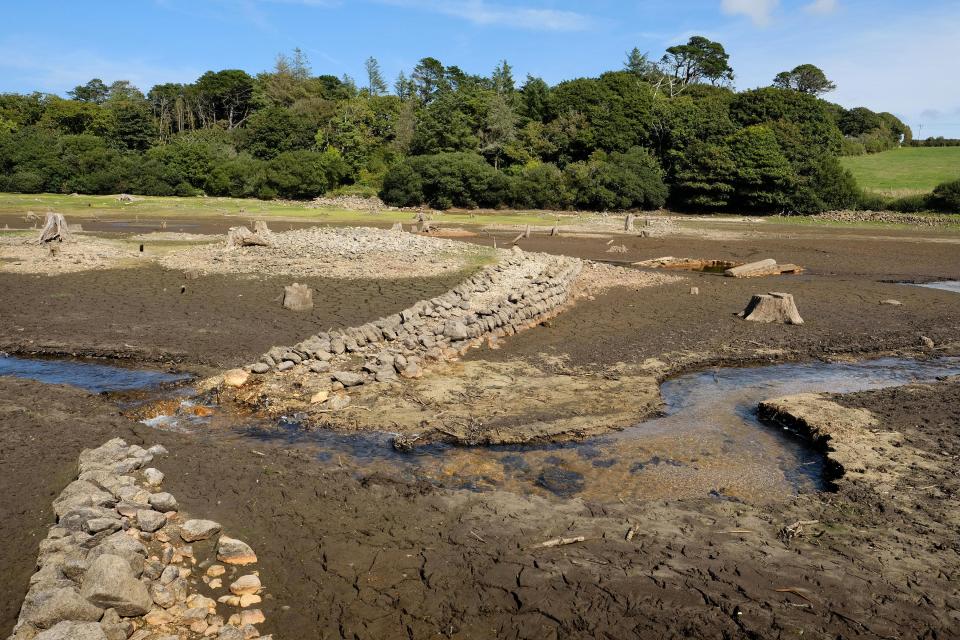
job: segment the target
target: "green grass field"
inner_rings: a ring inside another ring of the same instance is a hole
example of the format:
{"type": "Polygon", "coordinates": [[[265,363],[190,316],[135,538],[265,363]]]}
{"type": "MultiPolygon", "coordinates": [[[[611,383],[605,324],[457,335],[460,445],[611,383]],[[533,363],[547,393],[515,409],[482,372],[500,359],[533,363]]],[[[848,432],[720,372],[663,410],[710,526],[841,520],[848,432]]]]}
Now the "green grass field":
{"type": "MultiPolygon", "coordinates": [[[[128,218],[224,217],[310,220],[334,224],[411,223],[416,215],[410,211],[382,211],[377,213],[333,208],[312,208],[299,203],[213,197],[164,197],[136,196],[136,202],[122,203],[114,196],[75,196],[55,194],[22,194],[0,193],[0,214],[25,214],[30,211],[42,216],[48,211],[57,211],[71,218],[121,217],[128,218]]],[[[594,219],[596,214],[567,212],[559,216],[555,213],[540,211],[472,211],[452,210],[434,219],[438,222],[471,225],[518,225],[553,226],[560,219],[562,224],[594,219]]]]}
{"type": "Polygon", "coordinates": [[[904,148],[871,155],[846,157],[841,158],[843,165],[851,170],[861,187],[870,191],[891,196],[900,196],[929,192],[940,183],[960,179],[960,147],[945,147],[943,148],[904,148]]]}

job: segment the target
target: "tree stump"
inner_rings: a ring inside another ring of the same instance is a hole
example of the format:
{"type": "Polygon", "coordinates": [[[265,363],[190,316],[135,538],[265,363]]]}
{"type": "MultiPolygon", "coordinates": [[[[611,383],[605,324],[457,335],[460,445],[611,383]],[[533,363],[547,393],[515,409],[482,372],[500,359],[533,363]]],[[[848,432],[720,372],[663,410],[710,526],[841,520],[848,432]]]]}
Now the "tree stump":
{"type": "Polygon", "coordinates": [[[398,232],[403,232],[403,226],[401,222],[397,222],[391,227],[391,231],[398,232]]]}
{"type": "Polygon", "coordinates": [[[295,311],[307,311],[313,308],[312,291],[307,285],[303,284],[294,283],[284,287],[283,307],[295,311]]]}
{"type": "Polygon", "coordinates": [[[266,238],[270,236],[272,232],[268,227],[266,222],[262,220],[257,220],[254,224],[254,234],[262,238],[266,238]]]}
{"type": "Polygon", "coordinates": [[[804,324],[798,311],[792,294],[777,292],[771,292],[766,294],[758,294],[754,295],[744,311],[737,315],[746,320],[758,322],[798,325],[804,324]]]}
{"type": "Polygon", "coordinates": [[[635,215],[631,213],[627,215],[625,221],[624,230],[628,232],[633,231],[635,218],[635,215]]]}
{"type": "Polygon", "coordinates": [[[227,239],[227,245],[231,247],[256,246],[269,246],[269,241],[261,235],[252,232],[244,225],[239,227],[233,227],[228,230],[227,239]]]}
{"type": "Polygon", "coordinates": [[[559,227],[555,225],[555,226],[552,227],[550,234],[551,237],[559,236],[559,227]]]}
{"type": "Polygon", "coordinates": [[[38,242],[40,244],[48,243],[55,240],[62,242],[69,234],[67,224],[63,215],[58,213],[48,212],[46,216],[45,224],[41,232],[38,242]]]}

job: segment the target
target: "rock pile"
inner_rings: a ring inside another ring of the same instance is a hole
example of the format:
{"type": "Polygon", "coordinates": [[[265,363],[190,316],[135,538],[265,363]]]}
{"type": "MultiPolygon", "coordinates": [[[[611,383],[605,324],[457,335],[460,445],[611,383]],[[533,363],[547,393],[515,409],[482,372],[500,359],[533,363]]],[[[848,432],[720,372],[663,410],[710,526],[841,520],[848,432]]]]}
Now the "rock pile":
{"type": "Polygon", "coordinates": [[[555,312],[569,300],[572,285],[582,269],[581,261],[573,258],[528,254],[517,252],[498,265],[489,267],[466,280],[449,292],[433,299],[421,301],[399,313],[353,328],[321,332],[291,347],[272,347],[250,370],[258,375],[274,371],[306,370],[329,378],[334,395],[322,398],[331,405],[345,403],[342,395],[336,392],[372,381],[384,382],[396,380],[398,376],[409,378],[420,378],[422,361],[455,357],[486,339],[510,335],[555,312]]]}
{"type": "Polygon", "coordinates": [[[846,210],[842,211],[832,211],[812,216],[817,219],[838,222],[854,223],[859,222],[879,222],[933,227],[956,226],[957,222],[956,218],[948,215],[926,214],[911,214],[886,211],[859,211],[846,210]]]}
{"type": "Polygon", "coordinates": [[[220,640],[267,640],[254,627],[265,620],[260,609],[250,608],[261,601],[262,584],[254,571],[239,577],[237,566],[256,562],[256,556],[247,544],[220,534],[216,547],[216,560],[198,558],[191,543],[211,540],[221,533],[220,524],[207,520],[184,520],[173,495],[156,490],[163,481],[163,472],[145,466],[167,451],[160,445],[146,449],[117,439],[81,453],[78,478],[68,486],[52,504],[58,520],[40,546],[38,565],[10,640],[168,640],[205,637],[220,640]],[[216,599],[200,594],[201,589],[214,596],[229,581],[229,592],[216,599]],[[221,615],[217,607],[232,611],[221,615]]]}
{"type": "Polygon", "coordinates": [[[163,265],[177,270],[200,269],[210,273],[253,273],[265,275],[290,275],[296,278],[320,277],[375,278],[434,276],[444,270],[460,269],[470,265],[477,255],[489,255],[490,249],[457,241],[373,228],[323,228],[317,227],[269,234],[269,246],[247,246],[209,245],[193,247],[156,258],[163,265]]]}

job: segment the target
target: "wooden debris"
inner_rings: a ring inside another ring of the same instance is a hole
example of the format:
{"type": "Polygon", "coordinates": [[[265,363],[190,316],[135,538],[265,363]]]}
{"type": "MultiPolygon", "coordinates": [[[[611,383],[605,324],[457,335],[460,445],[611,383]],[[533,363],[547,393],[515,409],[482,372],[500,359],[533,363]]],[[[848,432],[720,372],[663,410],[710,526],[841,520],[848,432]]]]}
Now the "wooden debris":
{"type": "Polygon", "coordinates": [[[245,226],[229,228],[227,236],[227,245],[231,247],[258,246],[270,246],[268,239],[256,233],[252,232],[245,226]]]}
{"type": "Polygon", "coordinates": [[[782,541],[786,542],[795,537],[803,535],[805,526],[807,526],[819,523],[819,520],[799,520],[791,524],[784,527],[778,532],[778,538],[782,541]]]}
{"type": "Polygon", "coordinates": [[[630,541],[633,539],[637,532],[635,528],[634,527],[630,527],[626,534],[625,539],[626,541],[630,541]]]}
{"type": "Polygon", "coordinates": [[[41,232],[38,242],[40,244],[48,243],[55,240],[61,242],[69,236],[68,226],[63,215],[58,213],[48,212],[46,216],[45,224],[41,232]]]}
{"type": "Polygon", "coordinates": [[[765,323],[777,323],[795,325],[800,325],[804,322],[798,311],[792,294],[776,292],[771,292],[767,294],[758,294],[754,295],[744,311],[737,315],[746,320],[765,323]]]}
{"type": "Polygon", "coordinates": [[[744,278],[759,277],[786,274],[795,274],[803,272],[803,268],[797,265],[791,264],[786,264],[780,265],[773,259],[766,259],[726,269],[724,273],[726,277],[744,278]]]}
{"type": "Polygon", "coordinates": [[[536,545],[537,548],[549,548],[568,545],[585,541],[585,536],[575,536],[577,537],[563,538],[563,537],[551,539],[536,545]]]}

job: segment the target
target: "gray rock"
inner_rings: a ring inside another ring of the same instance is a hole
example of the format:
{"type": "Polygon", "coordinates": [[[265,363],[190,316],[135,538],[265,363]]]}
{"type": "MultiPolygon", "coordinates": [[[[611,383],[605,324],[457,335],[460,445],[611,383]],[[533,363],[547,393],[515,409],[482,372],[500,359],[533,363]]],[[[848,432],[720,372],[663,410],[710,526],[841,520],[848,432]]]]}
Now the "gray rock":
{"type": "Polygon", "coordinates": [[[146,451],[155,457],[160,456],[166,455],[170,452],[162,445],[157,444],[150,447],[146,451]]]}
{"type": "Polygon", "coordinates": [[[219,539],[217,547],[217,559],[228,564],[232,564],[243,565],[257,562],[257,557],[251,548],[245,542],[222,535],[219,539]]]}
{"type": "Polygon", "coordinates": [[[331,396],[327,402],[328,408],[334,411],[338,411],[344,409],[351,403],[351,399],[349,395],[345,393],[336,393],[331,396]]]}
{"type": "Polygon", "coordinates": [[[85,559],[78,557],[73,557],[65,560],[60,568],[61,573],[69,579],[75,582],[79,582],[86,570],[88,565],[87,561],[85,559]]]}
{"type": "Polygon", "coordinates": [[[291,361],[287,360],[282,362],[277,366],[277,370],[283,372],[281,371],[286,371],[291,369],[296,365],[291,361]]]}
{"type": "Polygon", "coordinates": [[[163,570],[158,580],[160,584],[165,585],[169,584],[179,577],[179,568],[175,565],[167,565],[163,570]]]}
{"type": "Polygon", "coordinates": [[[342,338],[337,337],[331,340],[331,349],[334,354],[340,355],[344,353],[346,349],[345,343],[342,338]]]}
{"type": "Polygon", "coordinates": [[[375,376],[376,381],[381,382],[387,382],[392,381],[397,379],[397,374],[392,366],[386,366],[376,371],[375,376]]]}
{"type": "Polygon", "coordinates": [[[192,542],[207,539],[220,532],[222,528],[220,524],[211,520],[195,519],[185,521],[180,529],[180,536],[186,542],[192,542]]]}
{"type": "Polygon", "coordinates": [[[246,634],[237,627],[226,625],[220,629],[219,633],[217,636],[217,640],[247,640],[246,634]]]}
{"type": "Polygon", "coordinates": [[[345,371],[337,371],[332,374],[334,378],[346,387],[357,386],[363,384],[363,377],[357,373],[345,371]]]}
{"type": "Polygon", "coordinates": [[[270,371],[271,365],[264,362],[259,362],[254,364],[251,368],[251,372],[255,374],[264,374],[270,371]]]}
{"type": "Polygon", "coordinates": [[[162,484],[164,478],[164,474],[160,471],[154,468],[146,468],[143,473],[147,483],[151,485],[156,486],[162,484]]]}
{"type": "Polygon", "coordinates": [[[103,609],[87,601],[73,588],[60,588],[46,591],[32,591],[27,594],[21,610],[20,621],[29,623],[40,629],[47,629],[62,621],[67,620],[86,622],[94,622],[99,621],[103,613],[103,609]]]}
{"type": "Polygon", "coordinates": [[[302,359],[297,353],[290,351],[283,353],[282,359],[291,361],[295,364],[302,364],[302,359]]]}
{"type": "Polygon", "coordinates": [[[35,636],[34,640],[108,640],[99,623],[95,622],[85,622],[63,621],[51,628],[35,636]]]}
{"type": "Polygon", "coordinates": [[[95,534],[104,531],[116,531],[121,529],[122,527],[120,520],[116,518],[104,517],[90,519],[86,523],[86,529],[88,533],[95,534]]]}
{"type": "Polygon", "coordinates": [[[314,373],[324,373],[330,371],[330,366],[329,362],[313,360],[308,365],[308,370],[314,373]]]}
{"type": "Polygon", "coordinates": [[[165,609],[174,606],[178,600],[173,590],[162,584],[155,583],[150,586],[149,591],[154,603],[158,606],[165,609]]]}
{"type": "Polygon", "coordinates": [[[167,519],[163,514],[153,510],[139,510],[136,515],[139,529],[148,532],[154,532],[162,528],[167,523],[167,519]]]}
{"type": "Polygon", "coordinates": [[[158,511],[164,512],[175,511],[178,509],[178,505],[174,497],[170,493],[164,492],[151,494],[148,501],[151,506],[158,511]]]}
{"type": "Polygon", "coordinates": [[[118,531],[105,539],[90,551],[87,559],[90,563],[102,555],[106,554],[118,556],[124,559],[134,574],[138,576],[143,572],[145,559],[147,552],[143,544],[122,531],[118,531]]]}
{"type": "Polygon", "coordinates": [[[145,585],[136,578],[128,562],[122,557],[109,554],[104,554],[92,561],[83,578],[80,594],[95,605],[106,608],[113,608],[122,616],[126,617],[144,615],[152,608],[153,601],[145,585]]]}

